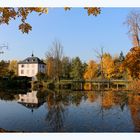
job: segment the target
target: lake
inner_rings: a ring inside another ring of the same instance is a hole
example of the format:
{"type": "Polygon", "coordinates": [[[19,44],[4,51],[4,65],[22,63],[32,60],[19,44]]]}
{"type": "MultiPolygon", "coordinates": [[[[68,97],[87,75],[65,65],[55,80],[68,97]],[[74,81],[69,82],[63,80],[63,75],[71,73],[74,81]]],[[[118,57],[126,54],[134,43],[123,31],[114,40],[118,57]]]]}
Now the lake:
{"type": "Polygon", "coordinates": [[[25,93],[21,93],[15,92],[17,93],[11,92],[9,93],[0,91],[0,96],[0,127],[9,131],[26,132],[140,132],[140,95],[119,91],[120,92],[106,91],[102,91],[98,92],[92,91],[37,91],[30,91],[25,93]]]}

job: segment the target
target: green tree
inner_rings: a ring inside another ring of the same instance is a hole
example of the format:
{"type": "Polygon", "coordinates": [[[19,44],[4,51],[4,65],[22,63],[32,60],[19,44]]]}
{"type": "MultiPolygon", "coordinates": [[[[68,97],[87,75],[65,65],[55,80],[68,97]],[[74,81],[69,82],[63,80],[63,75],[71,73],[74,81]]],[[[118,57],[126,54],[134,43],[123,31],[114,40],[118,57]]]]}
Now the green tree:
{"type": "Polygon", "coordinates": [[[125,58],[122,51],[121,52],[119,56],[114,58],[114,74],[113,78],[116,79],[125,79],[126,77],[126,71],[123,70],[122,67],[123,62],[125,58]]]}
{"type": "Polygon", "coordinates": [[[9,74],[8,65],[9,67],[9,62],[7,62],[3,60],[1,61],[0,62],[0,77],[8,76],[9,74]]]}
{"type": "Polygon", "coordinates": [[[67,57],[63,57],[62,62],[62,78],[67,79],[71,78],[70,77],[71,63],[69,58],[67,57]]]}
{"type": "Polygon", "coordinates": [[[72,79],[78,80],[83,79],[83,66],[81,61],[79,57],[75,57],[77,58],[73,58],[72,61],[71,66],[71,70],[70,75],[72,79]]]}
{"type": "Polygon", "coordinates": [[[121,52],[119,56],[119,61],[122,62],[124,61],[125,57],[122,51],[121,52]]]}
{"type": "Polygon", "coordinates": [[[39,73],[38,72],[36,76],[39,82],[40,81],[41,81],[46,79],[46,75],[44,73],[40,72],[39,73]]]}

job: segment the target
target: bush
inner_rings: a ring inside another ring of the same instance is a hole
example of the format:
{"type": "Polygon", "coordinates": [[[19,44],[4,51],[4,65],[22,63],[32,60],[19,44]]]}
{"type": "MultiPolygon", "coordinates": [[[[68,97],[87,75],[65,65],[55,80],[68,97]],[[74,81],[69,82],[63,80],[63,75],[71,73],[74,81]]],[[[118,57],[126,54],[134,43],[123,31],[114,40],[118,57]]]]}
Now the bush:
{"type": "Polygon", "coordinates": [[[45,74],[41,72],[39,72],[39,74],[38,72],[36,76],[38,81],[41,81],[46,79],[47,78],[45,74]]]}

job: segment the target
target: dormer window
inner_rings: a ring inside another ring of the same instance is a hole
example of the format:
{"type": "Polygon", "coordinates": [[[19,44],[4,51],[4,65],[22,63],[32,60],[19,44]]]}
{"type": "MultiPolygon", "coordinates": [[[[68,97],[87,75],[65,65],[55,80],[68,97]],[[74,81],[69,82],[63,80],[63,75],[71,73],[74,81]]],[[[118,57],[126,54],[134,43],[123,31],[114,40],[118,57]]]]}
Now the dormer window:
{"type": "Polygon", "coordinates": [[[29,62],[29,59],[25,60],[28,62],[29,62]]]}

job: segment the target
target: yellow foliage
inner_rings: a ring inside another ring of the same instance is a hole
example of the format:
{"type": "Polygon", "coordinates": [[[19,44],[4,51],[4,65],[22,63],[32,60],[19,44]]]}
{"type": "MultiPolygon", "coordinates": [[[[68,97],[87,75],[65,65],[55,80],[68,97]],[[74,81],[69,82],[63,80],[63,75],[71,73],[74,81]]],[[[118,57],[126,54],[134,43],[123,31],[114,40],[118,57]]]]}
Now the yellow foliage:
{"type": "Polygon", "coordinates": [[[95,78],[97,70],[97,66],[98,66],[95,61],[91,60],[90,60],[88,64],[88,66],[84,74],[84,79],[89,80],[93,80],[91,79],[95,78]]]}
{"type": "Polygon", "coordinates": [[[109,54],[104,54],[103,57],[103,61],[102,59],[103,63],[103,71],[105,78],[110,79],[112,76],[113,78],[115,66],[114,62],[112,58],[109,54]]]}
{"type": "Polygon", "coordinates": [[[17,60],[13,60],[11,61],[10,61],[8,69],[10,70],[8,71],[13,71],[16,75],[17,73],[17,60]]]}
{"type": "Polygon", "coordinates": [[[85,83],[84,86],[84,90],[91,90],[91,85],[92,87],[91,83],[85,83]]]}

